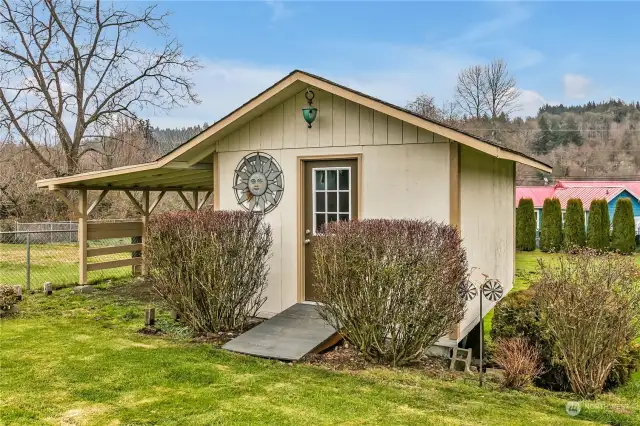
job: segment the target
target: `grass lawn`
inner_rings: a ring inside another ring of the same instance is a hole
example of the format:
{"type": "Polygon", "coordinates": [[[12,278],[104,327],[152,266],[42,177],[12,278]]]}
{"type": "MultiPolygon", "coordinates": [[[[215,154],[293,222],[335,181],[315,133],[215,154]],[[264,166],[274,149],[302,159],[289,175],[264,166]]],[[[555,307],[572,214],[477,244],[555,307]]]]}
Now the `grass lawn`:
{"type": "Polygon", "coordinates": [[[569,418],[564,411],[565,402],[576,397],[539,390],[523,392],[501,391],[494,385],[480,389],[474,380],[433,378],[414,370],[369,369],[361,372],[335,372],[319,367],[300,364],[287,364],[228,353],[205,343],[193,343],[184,329],[176,325],[149,292],[141,291],[139,285],[122,280],[100,285],[94,294],[74,296],[69,289],[62,289],[48,297],[39,293],[26,295],[19,316],[0,320],[0,424],[83,424],[100,425],[129,424],[275,424],[279,425],[326,424],[549,425],[640,424],[640,380],[614,394],[607,394],[595,402],[585,402],[578,418],[569,418]],[[137,333],[143,324],[143,308],[151,303],[159,308],[159,327],[169,332],[163,336],[148,336],[137,333]]]}
{"type": "MultiPolygon", "coordinates": [[[[54,288],[64,287],[77,282],[78,278],[78,245],[74,243],[59,243],[57,244],[32,244],[30,248],[31,270],[31,284],[33,289],[40,289],[45,281],[52,282],[54,288]]],[[[25,287],[26,281],[26,244],[0,244],[0,284],[19,284],[25,287]]],[[[131,266],[113,269],[89,272],[90,283],[108,278],[119,278],[131,275],[131,266]]],[[[122,259],[129,257],[130,253],[112,255],[89,258],[88,262],[92,263],[122,259]]],[[[124,244],[119,241],[104,240],[95,242],[91,241],[89,246],[111,245],[124,244]]]]}

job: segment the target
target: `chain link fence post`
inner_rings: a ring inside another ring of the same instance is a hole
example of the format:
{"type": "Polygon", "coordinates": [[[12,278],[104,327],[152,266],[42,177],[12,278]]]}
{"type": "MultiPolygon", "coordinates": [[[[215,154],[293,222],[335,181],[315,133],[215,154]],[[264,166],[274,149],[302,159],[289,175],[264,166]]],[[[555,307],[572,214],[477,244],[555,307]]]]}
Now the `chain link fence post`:
{"type": "Polygon", "coordinates": [[[30,233],[27,233],[26,236],[26,290],[30,290],[31,267],[30,244],[30,233]]]}

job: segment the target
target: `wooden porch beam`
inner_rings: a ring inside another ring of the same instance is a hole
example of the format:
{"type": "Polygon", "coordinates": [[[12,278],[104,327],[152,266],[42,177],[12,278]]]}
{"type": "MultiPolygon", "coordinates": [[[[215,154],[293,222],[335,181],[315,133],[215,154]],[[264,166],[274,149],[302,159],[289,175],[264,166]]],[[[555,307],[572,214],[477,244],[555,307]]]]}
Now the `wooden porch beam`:
{"type": "Polygon", "coordinates": [[[88,280],[87,255],[88,243],[87,245],[88,234],[87,215],[88,217],[87,208],[87,190],[79,190],[78,210],[79,211],[78,220],[78,234],[79,256],[79,284],[83,285],[87,284],[88,280]]]}
{"type": "Polygon", "coordinates": [[[193,203],[194,211],[198,211],[199,201],[199,192],[197,191],[192,191],[193,203]]]}
{"type": "Polygon", "coordinates": [[[217,143],[219,142],[214,142],[211,147],[208,148],[202,152],[198,154],[191,160],[186,163],[191,167],[197,166],[199,161],[200,161],[208,156],[212,155],[217,149],[217,143]]]}
{"type": "Polygon", "coordinates": [[[129,190],[124,190],[125,193],[132,203],[136,209],[140,214],[144,216],[145,214],[145,212],[142,207],[131,193],[129,190]]]}
{"type": "Polygon", "coordinates": [[[156,199],[153,204],[149,207],[149,215],[153,212],[160,202],[166,193],[166,191],[161,191],[158,195],[156,199]]]}
{"type": "Polygon", "coordinates": [[[204,155],[196,161],[184,162],[177,162],[179,161],[170,162],[161,168],[176,169],[202,170],[213,170],[213,164],[207,163],[199,163],[197,162],[211,153],[206,153],[208,154],[204,155]]]}
{"type": "Polygon", "coordinates": [[[192,207],[189,201],[186,197],[182,191],[178,191],[178,194],[185,204],[189,210],[194,210],[194,207],[192,207]]]}
{"type": "Polygon", "coordinates": [[[202,209],[209,198],[213,192],[214,191],[207,191],[205,194],[204,198],[202,199],[197,208],[198,211],[202,209]]]}
{"type": "Polygon", "coordinates": [[[88,215],[90,215],[95,209],[98,205],[104,198],[109,191],[107,190],[102,190],[98,197],[91,205],[88,209],[87,214],[88,215]]]}
{"type": "Polygon", "coordinates": [[[80,217],[82,213],[78,209],[70,199],[60,190],[54,190],[54,194],[68,206],[72,212],[76,217],[80,217]]]}

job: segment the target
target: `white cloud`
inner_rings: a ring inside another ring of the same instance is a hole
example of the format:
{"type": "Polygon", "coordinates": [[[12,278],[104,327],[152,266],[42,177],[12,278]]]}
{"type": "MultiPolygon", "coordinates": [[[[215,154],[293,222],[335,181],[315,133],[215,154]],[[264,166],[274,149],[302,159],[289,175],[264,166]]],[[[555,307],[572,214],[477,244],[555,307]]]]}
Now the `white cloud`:
{"type": "Polygon", "coordinates": [[[522,117],[536,116],[540,107],[547,103],[544,97],[537,92],[532,90],[521,89],[521,93],[520,100],[521,108],[513,114],[522,117]]]}
{"type": "Polygon", "coordinates": [[[564,92],[565,96],[571,99],[583,99],[591,92],[592,84],[591,80],[585,76],[578,74],[574,74],[568,73],[563,76],[563,84],[564,92]]]}
{"type": "Polygon", "coordinates": [[[157,115],[149,118],[153,126],[166,127],[185,127],[205,123],[211,124],[234,110],[285,76],[291,70],[285,70],[262,66],[233,62],[204,60],[200,62],[204,67],[194,75],[195,91],[202,103],[196,105],[191,105],[187,107],[173,110],[168,115],[157,115]]]}

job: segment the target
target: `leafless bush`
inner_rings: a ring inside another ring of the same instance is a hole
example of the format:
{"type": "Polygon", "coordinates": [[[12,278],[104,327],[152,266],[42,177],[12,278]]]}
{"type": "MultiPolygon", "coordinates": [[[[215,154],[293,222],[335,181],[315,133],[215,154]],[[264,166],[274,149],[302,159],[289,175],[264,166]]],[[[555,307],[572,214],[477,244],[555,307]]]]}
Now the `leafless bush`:
{"type": "Polygon", "coordinates": [[[536,292],[543,319],[555,340],[560,360],[564,365],[573,391],[587,398],[593,398],[601,392],[611,369],[628,346],[637,337],[640,327],[640,297],[639,272],[633,259],[610,253],[598,255],[590,251],[584,251],[577,254],[562,256],[553,264],[540,263],[540,276],[536,284],[536,292]]]}
{"type": "Polygon", "coordinates": [[[5,285],[0,285],[0,314],[10,311],[13,306],[17,304],[18,300],[16,293],[13,287],[5,285]]]}
{"type": "Polygon", "coordinates": [[[459,295],[459,284],[467,277],[467,259],[457,231],[450,226],[429,221],[409,220],[379,220],[331,223],[327,229],[327,235],[316,239],[314,247],[313,269],[316,281],[315,285],[321,302],[320,315],[341,332],[369,360],[375,362],[388,362],[394,365],[406,364],[421,358],[425,350],[453,328],[464,317],[464,302],[459,295]]]}
{"type": "Polygon", "coordinates": [[[255,316],[266,299],[262,296],[267,284],[268,256],[272,243],[271,229],[259,216],[237,211],[216,211],[209,210],[198,212],[179,212],[162,214],[153,218],[149,225],[149,236],[146,247],[146,257],[155,288],[173,309],[179,312],[184,321],[196,332],[213,332],[221,330],[240,329],[245,327],[249,318],[255,316]]]}
{"type": "Polygon", "coordinates": [[[522,389],[531,384],[534,379],[542,373],[542,366],[539,351],[524,338],[511,338],[509,339],[498,339],[495,343],[495,347],[493,355],[493,359],[504,371],[503,387],[513,389],[522,389]]]}

